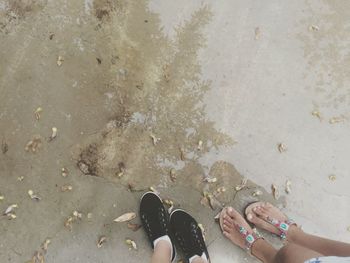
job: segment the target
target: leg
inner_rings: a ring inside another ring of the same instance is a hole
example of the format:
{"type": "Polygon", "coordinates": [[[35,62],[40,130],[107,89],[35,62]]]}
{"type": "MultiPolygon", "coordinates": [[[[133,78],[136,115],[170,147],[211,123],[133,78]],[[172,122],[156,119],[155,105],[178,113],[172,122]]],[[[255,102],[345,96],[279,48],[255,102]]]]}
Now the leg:
{"type": "Polygon", "coordinates": [[[171,248],[169,242],[165,241],[159,241],[156,246],[155,246],[153,255],[152,256],[151,263],[170,263],[171,261],[171,248]]]}
{"type": "Polygon", "coordinates": [[[294,226],[289,229],[288,234],[288,239],[292,242],[300,246],[303,246],[318,252],[326,256],[335,256],[346,257],[350,256],[350,244],[342,242],[331,240],[324,238],[305,233],[301,229],[294,226]]]}
{"type": "Polygon", "coordinates": [[[318,257],[322,257],[323,255],[311,250],[295,244],[287,244],[287,245],[280,249],[277,253],[273,261],[271,262],[276,263],[303,263],[307,260],[318,257]]]}

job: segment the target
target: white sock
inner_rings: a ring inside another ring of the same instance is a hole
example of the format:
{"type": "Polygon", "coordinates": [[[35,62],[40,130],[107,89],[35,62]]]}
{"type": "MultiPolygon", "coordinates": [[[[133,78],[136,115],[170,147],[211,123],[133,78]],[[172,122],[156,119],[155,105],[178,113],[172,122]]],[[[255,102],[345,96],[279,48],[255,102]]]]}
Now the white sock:
{"type": "Polygon", "coordinates": [[[192,263],[194,259],[198,258],[196,257],[200,257],[206,262],[208,262],[208,260],[205,253],[203,251],[203,254],[201,256],[197,255],[192,256],[189,260],[189,263],[192,263]]]}
{"type": "Polygon", "coordinates": [[[160,237],[155,240],[154,239],[153,245],[154,243],[154,247],[156,247],[157,243],[162,240],[169,242],[171,250],[170,259],[171,261],[173,254],[173,248],[172,243],[168,235],[163,235],[165,236],[160,237]]]}

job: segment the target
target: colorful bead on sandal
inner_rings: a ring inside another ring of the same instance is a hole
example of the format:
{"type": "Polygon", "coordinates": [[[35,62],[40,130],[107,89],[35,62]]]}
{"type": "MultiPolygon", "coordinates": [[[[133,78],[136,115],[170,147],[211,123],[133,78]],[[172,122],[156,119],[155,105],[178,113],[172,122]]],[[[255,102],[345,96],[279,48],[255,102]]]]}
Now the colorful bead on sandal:
{"type": "Polygon", "coordinates": [[[282,240],[286,240],[287,238],[287,233],[290,227],[290,226],[294,225],[297,226],[297,225],[293,220],[289,219],[285,221],[280,221],[269,217],[265,220],[269,223],[277,228],[280,232],[279,236],[280,236],[282,240]]]}
{"type": "Polygon", "coordinates": [[[243,227],[236,224],[235,226],[236,228],[244,239],[245,241],[245,247],[247,251],[251,252],[251,248],[253,244],[254,243],[259,239],[263,239],[263,238],[258,232],[254,233],[250,233],[243,227]]]}

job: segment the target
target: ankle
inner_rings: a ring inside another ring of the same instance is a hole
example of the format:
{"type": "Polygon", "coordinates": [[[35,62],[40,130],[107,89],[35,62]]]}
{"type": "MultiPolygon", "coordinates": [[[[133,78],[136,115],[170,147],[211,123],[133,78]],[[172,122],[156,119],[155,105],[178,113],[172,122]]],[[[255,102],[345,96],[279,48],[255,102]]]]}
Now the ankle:
{"type": "Polygon", "coordinates": [[[269,244],[266,240],[262,239],[257,239],[253,244],[251,248],[251,254],[255,257],[263,262],[273,262],[273,260],[277,253],[277,250],[269,244]]]}
{"type": "Polygon", "coordinates": [[[295,225],[291,225],[289,229],[288,228],[287,239],[290,242],[297,242],[298,238],[304,233],[302,230],[302,229],[295,225]]]}

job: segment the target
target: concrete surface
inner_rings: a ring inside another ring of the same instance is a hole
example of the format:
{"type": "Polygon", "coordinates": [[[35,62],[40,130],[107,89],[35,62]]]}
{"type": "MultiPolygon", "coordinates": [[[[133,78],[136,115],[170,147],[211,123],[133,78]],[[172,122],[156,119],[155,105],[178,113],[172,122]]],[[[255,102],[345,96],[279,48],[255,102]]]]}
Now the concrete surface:
{"type": "MultiPolygon", "coordinates": [[[[225,240],[213,218],[220,208],[212,209],[200,203],[203,191],[212,192],[223,184],[228,190],[217,198],[222,204],[231,204],[239,209],[252,200],[251,192],[258,188],[264,192],[260,199],[273,201],[270,189],[272,182],[279,187],[282,197],[276,202],[307,231],[350,243],[350,232],[346,231],[350,223],[349,166],[350,142],[349,137],[350,73],[349,48],[350,34],[350,3],[344,0],[332,1],[189,1],[151,0],[145,1],[82,0],[0,0],[0,138],[2,145],[0,156],[0,194],[5,198],[0,203],[0,209],[4,211],[10,204],[17,204],[16,219],[9,220],[4,215],[0,220],[0,262],[27,262],[48,237],[51,241],[45,256],[46,262],[147,262],[151,252],[143,231],[133,232],[124,225],[112,221],[123,212],[138,211],[138,199],[151,185],[166,198],[174,199],[175,205],[190,211],[205,226],[210,254],[213,262],[255,262],[252,258],[225,240]],[[36,153],[24,151],[26,145],[35,135],[41,142],[36,153]],[[74,221],[70,230],[63,225],[75,210],[82,212],[82,219],[74,221]],[[250,180],[246,189],[236,194],[234,188],[243,176],[250,180]],[[128,237],[136,241],[139,250],[129,250],[125,242],[128,237]],[[209,185],[202,182],[205,176],[218,177],[218,183],[209,185]],[[108,239],[102,248],[96,248],[97,239],[104,234],[108,239]],[[292,194],[283,193],[287,178],[292,181],[292,194]],[[42,198],[39,202],[31,200],[27,192],[31,189],[42,198]],[[58,137],[48,142],[52,127],[58,127],[58,137]],[[39,121],[35,119],[34,112],[40,106],[43,110],[39,121]],[[277,146],[280,142],[287,146],[287,151],[280,153],[277,146]],[[72,185],[72,192],[61,192],[63,185],[72,185]],[[175,168],[177,179],[172,183],[169,174],[175,168]],[[61,175],[62,166],[70,172],[66,178],[61,175]],[[57,65],[58,55],[63,58],[62,65],[57,65]],[[151,136],[160,139],[154,146],[151,136]],[[89,171],[81,172],[82,162],[89,171]],[[198,141],[203,141],[203,146],[198,149],[198,141]]],[[[264,234],[276,247],[281,245],[278,239],[264,234]]]]}

